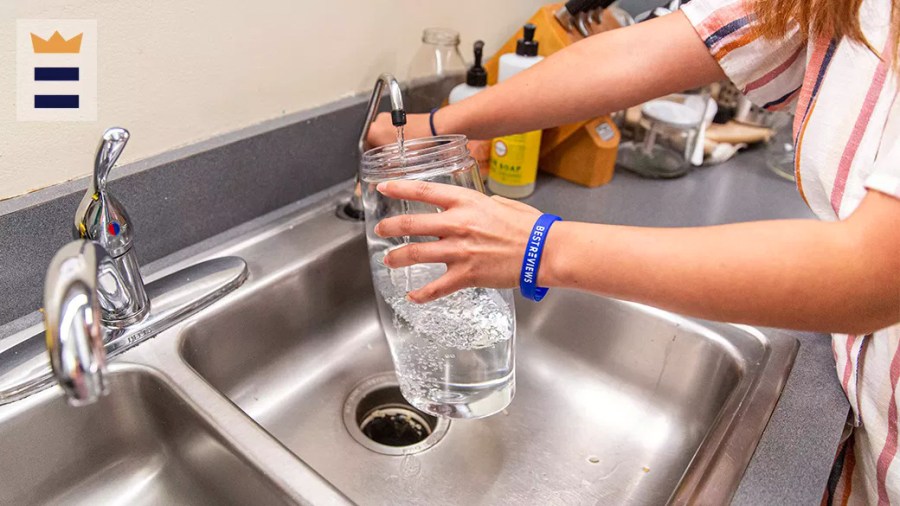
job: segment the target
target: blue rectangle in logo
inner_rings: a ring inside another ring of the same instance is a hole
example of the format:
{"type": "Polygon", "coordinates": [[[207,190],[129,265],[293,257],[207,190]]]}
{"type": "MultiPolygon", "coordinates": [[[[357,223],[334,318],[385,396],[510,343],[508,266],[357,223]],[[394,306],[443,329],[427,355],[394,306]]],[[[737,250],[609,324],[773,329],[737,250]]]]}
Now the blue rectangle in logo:
{"type": "Polygon", "coordinates": [[[79,95],[35,95],[34,100],[34,107],[37,109],[75,109],[79,108],[79,95]]]}
{"type": "Polygon", "coordinates": [[[34,81],[79,81],[79,67],[36,67],[34,70],[34,81]]]}

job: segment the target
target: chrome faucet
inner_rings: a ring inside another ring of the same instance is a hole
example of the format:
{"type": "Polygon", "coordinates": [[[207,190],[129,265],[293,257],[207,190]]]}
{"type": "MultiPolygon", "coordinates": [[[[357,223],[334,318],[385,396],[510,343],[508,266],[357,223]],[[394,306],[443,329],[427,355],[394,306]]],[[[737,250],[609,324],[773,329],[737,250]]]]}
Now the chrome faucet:
{"type": "Polygon", "coordinates": [[[133,227],[125,209],[106,189],[108,175],[128,141],[129,133],[124,128],[110,128],[104,133],[96,154],[93,178],[75,216],[74,229],[76,240],[60,249],[49,266],[44,289],[44,333],[52,374],[38,370],[35,377],[27,375],[22,387],[15,387],[15,394],[0,400],[0,404],[21,398],[49,384],[52,377],[61,385],[71,405],[84,405],[95,401],[106,392],[105,369],[107,361],[167,329],[218,300],[242,284],[248,277],[246,261],[236,257],[215,258],[194,264],[154,281],[145,287],[133,247],[133,227]]]}
{"type": "MultiPolygon", "coordinates": [[[[401,86],[394,76],[388,73],[384,73],[377,79],[371,96],[368,103],[366,115],[358,142],[358,149],[360,160],[367,147],[366,140],[372,123],[377,114],[384,86],[388,86],[391,105],[391,119],[394,126],[399,128],[406,124],[406,114],[403,102],[401,86]]],[[[357,171],[355,189],[349,201],[338,209],[338,216],[347,219],[361,221],[365,218],[362,202],[362,193],[360,176],[357,171]]]]}
{"type": "Polygon", "coordinates": [[[45,283],[45,337],[52,368],[71,405],[82,405],[91,403],[107,393],[106,374],[106,355],[104,347],[105,330],[101,322],[98,288],[100,273],[105,267],[115,268],[113,260],[100,245],[89,241],[74,241],[61,248],[52,259],[45,283]]]}
{"type": "Polygon", "coordinates": [[[106,190],[107,180],[110,171],[124,149],[130,136],[128,131],[122,128],[115,127],[106,130],[98,146],[95,158],[93,177],[75,215],[74,238],[94,241],[105,250],[116,268],[105,269],[97,283],[103,323],[112,327],[122,327],[143,319],[150,310],[150,302],[146,293],[133,244],[133,229],[130,218],[121,203],[106,190]]]}

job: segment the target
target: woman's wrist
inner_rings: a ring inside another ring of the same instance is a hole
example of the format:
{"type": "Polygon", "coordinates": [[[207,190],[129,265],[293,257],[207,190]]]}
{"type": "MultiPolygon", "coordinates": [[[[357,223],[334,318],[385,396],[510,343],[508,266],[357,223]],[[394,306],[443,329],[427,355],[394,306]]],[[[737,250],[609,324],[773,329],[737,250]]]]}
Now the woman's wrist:
{"type": "Polygon", "coordinates": [[[439,135],[444,135],[457,134],[468,135],[460,121],[456,120],[459,118],[458,111],[458,105],[454,104],[439,108],[432,116],[432,120],[435,132],[439,135]]]}
{"type": "Polygon", "coordinates": [[[567,258],[566,252],[572,240],[571,230],[576,223],[562,221],[554,224],[548,232],[542,256],[540,268],[538,272],[537,285],[545,287],[561,287],[566,286],[567,272],[571,264],[567,258]]]}

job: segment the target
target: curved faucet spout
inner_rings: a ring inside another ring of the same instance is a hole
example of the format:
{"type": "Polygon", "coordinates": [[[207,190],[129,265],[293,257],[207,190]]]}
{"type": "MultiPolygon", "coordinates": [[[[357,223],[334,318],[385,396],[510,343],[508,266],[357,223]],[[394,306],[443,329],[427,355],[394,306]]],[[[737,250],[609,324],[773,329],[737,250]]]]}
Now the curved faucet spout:
{"type": "MultiPolygon", "coordinates": [[[[358,150],[360,159],[366,150],[367,140],[371,125],[377,114],[385,84],[388,88],[391,105],[391,114],[392,124],[398,128],[406,125],[406,113],[403,101],[401,86],[395,77],[388,73],[384,73],[377,79],[371,96],[367,106],[366,115],[358,142],[358,150]]],[[[357,171],[356,183],[353,194],[348,203],[339,208],[338,215],[343,218],[359,221],[364,220],[364,212],[362,202],[361,182],[357,171]]]]}
{"type": "Polygon", "coordinates": [[[76,406],[92,403],[107,393],[106,372],[106,356],[104,346],[104,329],[102,325],[97,287],[99,274],[109,268],[115,268],[110,257],[104,248],[91,241],[81,240],[69,243],[57,252],[49,266],[45,284],[44,301],[45,336],[54,374],[66,393],[69,403],[76,406]]]}
{"type": "Polygon", "coordinates": [[[376,117],[385,85],[388,87],[391,109],[392,124],[397,127],[405,126],[406,122],[406,114],[403,101],[401,86],[394,76],[388,73],[383,73],[376,81],[372,94],[368,103],[366,115],[358,143],[358,148],[360,156],[365,152],[367,144],[366,141],[372,123],[376,117]]]}

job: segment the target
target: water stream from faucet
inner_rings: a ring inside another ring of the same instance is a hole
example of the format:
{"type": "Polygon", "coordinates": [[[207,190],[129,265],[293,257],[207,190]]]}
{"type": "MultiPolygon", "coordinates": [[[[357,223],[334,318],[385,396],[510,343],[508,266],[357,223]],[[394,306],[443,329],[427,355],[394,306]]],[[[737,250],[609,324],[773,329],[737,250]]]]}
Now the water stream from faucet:
{"type": "MultiPolygon", "coordinates": [[[[401,167],[405,167],[406,164],[405,153],[404,125],[397,126],[397,141],[399,156],[399,160],[401,167]]],[[[411,276],[410,267],[404,267],[405,287],[406,292],[409,292],[412,288],[410,282],[411,276]]],[[[404,215],[409,213],[409,202],[406,200],[401,200],[401,210],[404,215]]],[[[410,241],[410,236],[403,236],[402,240],[405,246],[409,245],[410,241]]]]}

